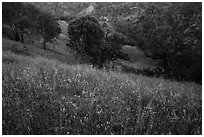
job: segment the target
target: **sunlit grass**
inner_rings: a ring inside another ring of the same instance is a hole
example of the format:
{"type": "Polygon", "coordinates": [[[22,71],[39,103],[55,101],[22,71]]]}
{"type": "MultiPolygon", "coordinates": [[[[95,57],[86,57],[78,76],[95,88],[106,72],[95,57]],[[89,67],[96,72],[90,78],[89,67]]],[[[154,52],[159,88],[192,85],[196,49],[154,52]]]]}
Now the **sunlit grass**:
{"type": "Polygon", "coordinates": [[[3,134],[202,134],[202,107],[201,86],[193,83],[185,83],[173,82],[166,80],[136,75],[125,74],[111,71],[109,72],[98,70],[88,65],[69,65],[63,64],[55,60],[49,60],[41,57],[33,58],[11,54],[3,55],[2,80],[2,131],[3,134]]]}

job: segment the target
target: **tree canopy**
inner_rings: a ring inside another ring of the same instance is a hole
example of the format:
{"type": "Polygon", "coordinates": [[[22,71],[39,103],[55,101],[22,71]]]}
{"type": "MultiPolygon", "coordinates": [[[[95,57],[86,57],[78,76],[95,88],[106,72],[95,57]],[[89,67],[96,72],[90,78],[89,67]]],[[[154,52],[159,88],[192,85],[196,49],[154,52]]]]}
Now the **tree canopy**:
{"type": "Polygon", "coordinates": [[[121,47],[115,43],[114,42],[114,35],[109,35],[111,36],[107,37],[106,38],[104,30],[101,25],[95,17],[89,16],[85,16],[75,20],[75,21],[69,24],[68,28],[68,32],[70,39],[70,44],[68,44],[78,55],[82,57],[82,60],[86,60],[86,61],[91,63],[96,66],[102,67],[103,64],[108,61],[117,59],[122,57],[122,52],[120,52],[121,47]]]}
{"type": "Polygon", "coordinates": [[[52,39],[58,36],[61,31],[56,20],[55,20],[53,16],[47,13],[42,13],[44,14],[39,15],[37,22],[38,20],[38,27],[37,25],[38,31],[42,36],[44,41],[43,40],[44,49],[46,49],[46,45],[45,47],[46,42],[48,42],[52,41],[52,39]]]}
{"type": "Polygon", "coordinates": [[[60,33],[60,30],[58,26],[57,22],[52,15],[46,12],[42,12],[31,3],[10,2],[9,2],[3,2],[2,7],[2,14],[3,24],[7,24],[7,29],[3,28],[4,29],[3,33],[8,33],[8,28],[10,32],[13,32],[14,38],[17,41],[21,40],[22,44],[24,41],[24,35],[30,35],[31,33],[36,34],[40,34],[43,38],[44,42],[44,46],[46,42],[50,41],[60,33]]]}
{"type": "Polygon", "coordinates": [[[199,67],[200,70],[196,72],[199,77],[195,77],[194,73],[192,68],[197,68],[198,64],[201,64],[201,55],[202,44],[201,46],[202,37],[201,39],[202,33],[202,5],[199,3],[179,3],[181,4],[171,6],[167,9],[163,9],[155,6],[150,6],[139,19],[135,27],[137,38],[140,42],[140,47],[146,50],[150,50],[151,52],[150,56],[154,59],[158,61],[159,65],[163,70],[167,78],[182,80],[184,79],[200,81],[201,80],[200,76],[202,71],[201,67],[199,67]],[[186,77],[190,75],[190,79],[186,77]]]}

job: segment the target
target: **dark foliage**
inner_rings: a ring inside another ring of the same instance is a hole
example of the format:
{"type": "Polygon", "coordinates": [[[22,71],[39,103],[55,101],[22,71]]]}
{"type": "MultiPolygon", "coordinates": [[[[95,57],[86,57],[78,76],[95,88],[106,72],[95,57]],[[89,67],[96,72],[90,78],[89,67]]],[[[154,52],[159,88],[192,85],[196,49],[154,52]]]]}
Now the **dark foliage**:
{"type": "Polygon", "coordinates": [[[2,6],[2,15],[4,27],[3,28],[4,32],[3,30],[4,35],[6,35],[10,38],[15,40],[18,41],[24,42],[24,36],[26,35],[28,36],[32,34],[32,33],[37,34],[41,34],[44,40],[44,46],[46,42],[50,41],[60,33],[60,30],[56,21],[49,13],[42,12],[38,9],[32,4],[28,3],[12,2],[13,3],[5,2],[4,2],[2,6]]]}
{"type": "Polygon", "coordinates": [[[102,46],[102,42],[104,35],[104,33],[99,23],[96,18],[88,16],[87,16],[77,19],[68,25],[68,34],[71,40],[69,46],[74,50],[75,50],[77,55],[82,56],[84,61],[86,61],[85,60],[94,64],[100,64],[100,54],[101,54],[100,50],[102,46]]]}
{"type": "Polygon", "coordinates": [[[164,69],[167,78],[179,80],[184,80],[195,81],[201,83],[202,67],[202,52],[201,54],[202,48],[202,37],[201,39],[202,33],[202,14],[201,16],[202,7],[201,3],[180,3],[167,8],[169,9],[164,9],[153,6],[150,6],[144,13],[137,22],[137,24],[135,27],[137,38],[139,42],[142,49],[150,51],[151,54],[147,54],[158,62],[160,67],[164,69]]]}
{"type": "Polygon", "coordinates": [[[55,19],[51,14],[47,13],[41,13],[41,16],[40,14],[38,18],[38,22],[37,25],[38,23],[37,29],[38,27],[38,32],[42,35],[44,42],[43,40],[44,49],[46,49],[46,42],[51,42],[53,39],[54,38],[58,36],[61,31],[58,25],[57,20],[55,20],[55,19]]]}
{"type": "Polygon", "coordinates": [[[17,41],[21,41],[23,44],[24,40],[24,35],[29,35],[32,33],[30,32],[35,32],[36,22],[37,18],[40,13],[40,11],[34,6],[30,4],[21,3],[19,2],[14,2],[10,3],[8,2],[4,2],[2,5],[2,18],[3,24],[5,24],[8,26],[9,30],[8,29],[4,29],[4,34],[17,41]],[[9,36],[8,34],[9,32],[9,36]]]}
{"type": "Polygon", "coordinates": [[[94,17],[89,16],[85,16],[75,20],[75,21],[69,24],[68,28],[68,32],[71,42],[67,45],[69,46],[75,51],[77,55],[81,56],[83,60],[91,63],[96,66],[102,67],[105,62],[119,58],[123,58],[124,57],[121,51],[120,52],[121,47],[118,43],[117,45],[117,39],[116,35],[112,35],[106,36],[104,35],[104,31],[97,19],[94,17]]]}

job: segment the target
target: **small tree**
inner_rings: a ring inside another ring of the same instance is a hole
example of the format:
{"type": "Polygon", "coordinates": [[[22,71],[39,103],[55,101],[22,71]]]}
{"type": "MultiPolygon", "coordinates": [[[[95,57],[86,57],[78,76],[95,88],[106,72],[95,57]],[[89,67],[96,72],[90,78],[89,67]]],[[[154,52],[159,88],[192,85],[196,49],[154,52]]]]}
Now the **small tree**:
{"type": "Polygon", "coordinates": [[[38,21],[37,25],[38,23],[38,32],[42,35],[43,39],[43,44],[45,50],[46,48],[46,42],[51,42],[53,39],[54,38],[59,35],[59,34],[61,31],[56,20],[55,20],[53,16],[48,13],[41,13],[41,16],[40,14],[37,21],[38,21]]]}
{"type": "Polygon", "coordinates": [[[101,61],[100,60],[101,53],[102,41],[104,37],[104,32],[101,27],[99,23],[95,17],[87,16],[77,19],[68,25],[68,34],[70,38],[70,42],[69,46],[75,51],[78,56],[82,56],[84,61],[86,60],[94,64],[100,64],[101,61]]]}

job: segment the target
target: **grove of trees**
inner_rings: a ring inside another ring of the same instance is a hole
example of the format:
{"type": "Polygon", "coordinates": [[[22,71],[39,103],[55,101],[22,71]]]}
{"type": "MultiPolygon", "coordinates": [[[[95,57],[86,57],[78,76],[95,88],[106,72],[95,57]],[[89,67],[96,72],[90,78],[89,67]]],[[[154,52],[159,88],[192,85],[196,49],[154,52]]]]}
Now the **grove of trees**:
{"type": "Polygon", "coordinates": [[[3,35],[6,35],[12,39],[19,41],[24,42],[24,37],[33,34],[39,35],[43,38],[44,48],[45,50],[45,43],[52,40],[55,37],[60,33],[60,30],[58,26],[57,21],[52,15],[46,12],[41,11],[32,4],[28,3],[12,2],[3,2],[2,7],[2,9],[3,35]]]}
{"type": "Polygon", "coordinates": [[[162,76],[172,79],[180,80],[184,80],[195,81],[201,83],[202,79],[202,3],[178,3],[173,5],[166,9],[154,6],[150,6],[140,17],[135,23],[134,32],[134,36],[142,49],[149,52],[148,56],[149,56],[158,62],[158,67],[160,68],[162,76]]]}

